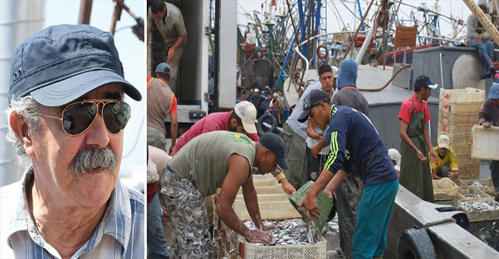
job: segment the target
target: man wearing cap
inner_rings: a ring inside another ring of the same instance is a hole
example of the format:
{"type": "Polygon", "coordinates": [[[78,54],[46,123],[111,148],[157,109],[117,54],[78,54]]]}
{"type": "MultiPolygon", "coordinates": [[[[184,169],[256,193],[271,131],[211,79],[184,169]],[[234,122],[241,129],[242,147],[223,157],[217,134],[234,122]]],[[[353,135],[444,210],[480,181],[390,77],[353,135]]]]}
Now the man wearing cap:
{"type": "MultiPolygon", "coordinates": [[[[490,33],[486,31],[483,25],[481,24],[472,12],[468,17],[466,25],[467,32],[465,41],[468,47],[473,47],[477,49],[481,59],[482,69],[482,73],[481,78],[484,79],[490,77],[494,77],[496,71],[494,66],[492,62],[494,55],[494,46],[491,40],[490,33]]],[[[482,11],[489,20],[492,20],[488,12],[487,4],[487,0],[478,0],[477,4],[482,11]]]]}
{"type": "Polygon", "coordinates": [[[450,138],[446,135],[443,134],[439,136],[437,144],[439,145],[433,149],[437,154],[437,163],[431,163],[432,177],[433,180],[438,180],[443,177],[447,177],[453,180],[457,180],[459,173],[457,158],[455,153],[449,146],[450,138]]]}
{"type": "MultiPolygon", "coordinates": [[[[187,131],[181,135],[172,153],[172,156],[176,154],[183,146],[199,135],[209,132],[223,130],[245,134],[247,136],[254,141],[258,143],[259,139],[255,125],[256,117],[257,112],[255,106],[251,103],[247,101],[242,101],[236,105],[233,111],[227,112],[221,112],[211,113],[197,122],[187,131]]],[[[292,185],[287,180],[282,172],[273,172],[275,177],[281,183],[283,190],[290,195],[296,191],[292,185]]]]}
{"type": "Polygon", "coordinates": [[[165,57],[164,61],[171,65],[171,79],[170,86],[173,92],[177,92],[177,74],[179,66],[179,62],[187,42],[187,32],[185,26],[183,17],[181,12],[174,4],[166,2],[163,0],[153,0],[148,11],[147,22],[147,43],[149,43],[150,35],[153,30],[153,24],[155,24],[161,35],[164,41],[163,48],[165,57]]]}
{"type": "Polygon", "coordinates": [[[130,117],[131,110],[129,105],[123,101],[125,93],[136,101],[142,100],[139,91],[124,79],[124,72],[111,34],[87,25],[58,25],[48,27],[25,40],[14,52],[10,71],[9,106],[8,110],[9,126],[8,140],[14,144],[17,155],[32,162],[20,181],[0,189],[0,210],[2,214],[0,222],[0,258],[144,258],[144,196],[138,192],[123,185],[119,178],[123,147],[123,131],[130,117]]]}
{"type": "Polygon", "coordinates": [[[253,94],[251,96],[249,100],[257,109],[257,118],[259,118],[263,113],[259,108],[264,98],[260,95],[260,92],[258,88],[256,88],[253,90],[253,94]]]}
{"type": "Polygon", "coordinates": [[[317,196],[323,188],[330,193],[334,192],[350,172],[350,167],[356,167],[364,185],[362,197],[358,206],[358,212],[355,230],[353,235],[352,258],[370,258],[383,256],[386,245],[386,236],[390,221],[396,194],[399,186],[397,174],[391,163],[386,150],[375,128],[366,116],[360,112],[347,106],[337,106],[330,103],[327,94],[322,91],[314,90],[306,97],[303,107],[303,111],[299,117],[299,121],[313,120],[316,125],[330,135],[330,152],[321,175],[310,189],[307,195],[299,204],[299,209],[304,205],[308,216],[320,217],[320,210],[317,204],[317,196]]]}
{"type": "MultiPolygon", "coordinates": [[[[362,186],[362,181],[355,167],[352,167],[351,172],[348,173],[344,181],[336,191],[335,196],[338,202],[337,207],[340,243],[340,247],[333,252],[337,255],[345,255],[347,259],[351,259],[352,249],[352,241],[357,214],[357,208],[361,198],[362,186]]],[[[337,80],[341,86],[337,86],[340,90],[336,91],[332,99],[332,103],[338,106],[347,106],[356,109],[369,117],[369,105],[367,101],[360,91],[356,88],[356,83],[358,67],[357,63],[351,59],[346,59],[341,62],[337,80]]],[[[330,136],[326,134],[322,141],[312,148],[312,154],[316,154],[320,148],[328,147],[330,136]]]]}
{"type": "Polygon", "coordinates": [[[264,225],[258,208],[257,197],[252,176],[252,168],[256,167],[260,173],[264,174],[275,170],[278,165],[286,170],[288,167],[284,158],[285,146],[283,141],[278,135],[271,133],[263,134],[258,143],[254,142],[244,134],[225,131],[215,131],[198,136],[185,145],[169,162],[161,178],[161,193],[165,196],[167,213],[172,232],[172,248],[170,255],[175,258],[215,258],[213,247],[209,231],[209,225],[206,208],[203,204],[204,197],[216,194],[217,187],[221,189],[216,206],[216,213],[227,226],[250,242],[268,244],[272,242],[272,234],[266,230],[277,228],[272,224],[264,225]],[[247,209],[257,229],[251,231],[240,221],[232,208],[232,204],[235,198],[241,186],[247,209]]]}
{"type": "MultiPolygon", "coordinates": [[[[489,91],[488,97],[484,104],[484,105],[478,116],[478,123],[486,128],[490,128],[492,126],[499,127],[499,81],[494,78],[494,82],[489,91]]],[[[499,201],[499,160],[491,160],[490,164],[491,176],[496,193],[495,199],[499,201]]]]}
{"type": "Polygon", "coordinates": [[[169,150],[170,155],[176,146],[178,128],[177,115],[177,100],[175,95],[169,87],[169,83],[171,68],[168,63],[160,63],[156,69],[155,78],[151,78],[147,83],[147,136],[148,144],[156,147],[162,150],[166,151],[166,136],[165,117],[170,116],[171,121],[170,128],[172,144],[169,150]]]}
{"type": "Polygon", "coordinates": [[[403,101],[399,112],[401,145],[401,154],[402,158],[400,168],[400,183],[406,188],[417,196],[426,201],[433,202],[434,200],[430,164],[425,154],[430,154],[430,162],[436,162],[437,158],[430,137],[427,124],[431,117],[428,105],[426,101],[431,94],[431,90],[437,88],[437,84],[433,84],[427,76],[423,75],[416,78],[414,88],[415,93],[403,101]]]}

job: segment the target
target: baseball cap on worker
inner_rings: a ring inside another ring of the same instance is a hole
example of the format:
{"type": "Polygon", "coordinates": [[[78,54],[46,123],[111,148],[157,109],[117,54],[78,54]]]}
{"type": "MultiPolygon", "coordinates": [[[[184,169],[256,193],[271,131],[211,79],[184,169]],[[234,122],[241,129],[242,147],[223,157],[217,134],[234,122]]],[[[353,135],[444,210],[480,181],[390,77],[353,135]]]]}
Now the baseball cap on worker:
{"type": "Polygon", "coordinates": [[[246,101],[242,101],[235,105],[234,110],[237,116],[241,119],[244,130],[248,133],[252,134],[257,133],[257,131],[255,125],[256,118],[257,112],[255,106],[250,102],[246,101]]]}
{"type": "Polygon", "coordinates": [[[449,149],[449,145],[450,141],[449,137],[446,135],[443,134],[439,136],[438,140],[437,144],[438,142],[438,147],[440,148],[444,148],[449,149]]]}
{"type": "Polygon", "coordinates": [[[338,76],[338,71],[339,69],[335,66],[331,66],[333,73],[333,78],[337,78],[338,76]]]}
{"type": "Polygon", "coordinates": [[[489,91],[488,98],[495,99],[493,100],[499,99],[499,84],[494,82],[489,91]]]}
{"type": "Polygon", "coordinates": [[[113,36],[109,33],[88,25],[56,25],[47,28],[32,35],[16,48],[12,57],[10,73],[9,102],[30,94],[38,102],[44,106],[51,107],[58,107],[72,102],[92,91],[109,84],[119,84],[123,86],[124,92],[136,101],[140,101],[142,97],[139,91],[132,85],[124,79],[124,70],[115,46],[113,36]]]}
{"type": "Polygon", "coordinates": [[[423,88],[424,87],[428,87],[432,89],[436,89],[438,86],[438,84],[434,84],[430,79],[430,78],[424,75],[420,75],[422,76],[417,77],[414,87],[415,87],[415,90],[419,90],[423,88]]]}
{"type": "Polygon", "coordinates": [[[278,135],[273,133],[265,133],[260,137],[259,141],[263,146],[271,151],[276,157],[277,162],[279,166],[283,169],[287,169],[289,168],[285,158],[286,147],[284,142],[282,138],[278,135]]]}
{"type": "Polygon", "coordinates": [[[304,97],[303,104],[303,111],[299,118],[298,119],[299,122],[303,122],[307,121],[309,114],[313,107],[318,105],[322,102],[330,102],[330,99],[328,94],[321,90],[312,90],[308,95],[304,97]]]}
{"type": "Polygon", "coordinates": [[[160,73],[165,74],[169,76],[171,73],[171,68],[169,64],[165,63],[160,63],[156,68],[155,73],[160,73]]]}

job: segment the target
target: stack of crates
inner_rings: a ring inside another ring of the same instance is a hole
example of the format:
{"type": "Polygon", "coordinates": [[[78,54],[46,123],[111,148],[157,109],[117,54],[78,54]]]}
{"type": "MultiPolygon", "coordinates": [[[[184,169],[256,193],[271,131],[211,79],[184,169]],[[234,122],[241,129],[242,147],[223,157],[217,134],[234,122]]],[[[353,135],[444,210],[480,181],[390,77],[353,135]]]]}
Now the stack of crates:
{"type": "Polygon", "coordinates": [[[472,126],[478,122],[478,115],[485,101],[485,91],[473,88],[468,88],[464,89],[440,89],[439,114],[438,135],[445,134],[449,136],[450,140],[450,148],[454,150],[456,154],[459,166],[459,177],[462,179],[478,179],[480,171],[480,160],[471,158],[472,138],[472,126]]]}
{"type": "MultiPolygon", "coordinates": [[[[215,250],[218,259],[228,258],[229,259],[245,259],[262,258],[326,258],[326,241],[324,238],[319,242],[314,245],[303,245],[299,246],[293,245],[283,246],[279,245],[269,246],[263,246],[251,243],[246,240],[228,227],[223,223],[214,210],[214,228],[215,250]]],[[[253,180],[257,194],[260,212],[263,220],[278,220],[301,219],[302,217],[291,204],[288,200],[288,195],[283,191],[281,186],[270,173],[265,175],[253,175],[253,180]]],[[[234,211],[240,220],[244,222],[251,219],[245,205],[244,199],[241,188],[233,204],[234,211]]],[[[213,208],[216,208],[216,203],[219,196],[215,196],[213,208]]]]}

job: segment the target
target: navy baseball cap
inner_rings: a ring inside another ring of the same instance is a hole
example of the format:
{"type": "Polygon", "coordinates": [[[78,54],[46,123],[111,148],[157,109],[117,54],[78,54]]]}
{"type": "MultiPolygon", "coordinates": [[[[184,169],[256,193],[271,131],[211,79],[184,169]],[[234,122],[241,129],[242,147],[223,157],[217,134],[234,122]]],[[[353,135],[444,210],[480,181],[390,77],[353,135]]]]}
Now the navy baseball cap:
{"type": "Polygon", "coordinates": [[[171,73],[171,68],[169,64],[165,63],[160,63],[156,68],[155,73],[162,73],[168,75],[172,74],[171,73]]]}
{"type": "Polygon", "coordinates": [[[263,146],[271,151],[276,157],[277,162],[279,166],[283,169],[287,169],[289,168],[285,158],[286,147],[284,142],[282,138],[278,135],[273,133],[265,133],[260,137],[259,141],[263,146]]]}
{"type": "Polygon", "coordinates": [[[431,81],[429,77],[422,75],[418,77],[417,78],[414,85],[415,89],[415,90],[419,90],[423,88],[424,87],[428,87],[432,89],[436,89],[438,86],[438,84],[435,84],[431,81]]]}
{"type": "Polygon", "coordinates": [[[38,102],[44,106],[51,107],[58,107],[73,102],[86,94],[106,85],[113,84],[119,84],[123,86],[124,92],[136,101],[140,101],[142,97],[139,91],[132,85],[124,79],[124,70],[115,46],[113,36],[109,33],[88,25],[56,25],[47,28],[32,35],[16,48],[12,58],[10,74],[9,101],[16,100],[29,94],[38,102]]]}
{"type": "Polygon", "coordinates": [[[330,101],[329,95],[325,92],[321,90],[312,90],[308,95],[304,97],[303,106],[303,111],[299,118],[298,119],[299,122],[303,122],[307,121],[309,114],[313,107],[318,105],[322,102],[326,102],[329,103],[330,101]]]}

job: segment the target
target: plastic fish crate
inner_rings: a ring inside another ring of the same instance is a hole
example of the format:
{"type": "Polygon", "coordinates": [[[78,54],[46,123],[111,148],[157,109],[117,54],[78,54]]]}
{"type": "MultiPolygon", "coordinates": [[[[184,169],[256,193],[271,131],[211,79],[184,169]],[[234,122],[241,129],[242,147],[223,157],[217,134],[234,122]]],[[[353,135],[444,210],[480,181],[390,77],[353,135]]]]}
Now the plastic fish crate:
{"type": "MultiPolygon", "coordinates": [[[[465,212],[467,215],[470,222],[475,222],[493,220],[498,220],[499,218],[499,209],[493,210],[482,210],[480,211],[468,210],[458,205],[458,209],[465,212]]],[[[494,204],[499,205],[494,199],[490,199],[484,198],[486,199],[472,199],[464,201],[466,202],[472,202],[476,201],[483,202],[490,202],[494,204]]]]}
{"type": "MultiPolygon", "coordinates": [[[[466,144],[456,145],[452,144],[451,143],[450,148],[455,152],[456,156],[466,156],[471,158],[471,143],[470,144],[466,144]]],[[[460,161],[461,160],[458,160],[458,164],[461,164],[460,161]]]]}
{"type": "MultiPolygon", "coordinates": [[[[255,191],[256,189],[257,194],[280,194],[284,193],[283,189],[281,184],[277,184],[273,186],[255,186],[255,191]]],[[[241,187],[238,192],[238,194],[242,194],[242,187],[241,187]]]]}
{"type": "Polygon", "coordinates": [[[244,249],[241,249],[243,253],[241,258],[248,259],[286,259],[290,258],[295,259],[326,259],[327,257],[326,251],[327,247],[327,242],[322,236],[320,241],[313,245],[286,245],[264,246],[259,245],[245,241],[240,243],[243,245],[244,249]]]}
{"type": "Polygon", "coordinates": [[[477,182],[483,186],[478,186],[479,188],[485,192],[485,193],[490,195],[493,196],[495,195],[495,191],[491,177],[486,179],[478,179],[480,180],[472,179],[470,180],[458,179],[458,185],[462,187],[471,187],[474,182],[477,182]]]}
{"type": "Polygon", "coordinates": [[[253,181],[260,180],[269,180],[274,178],[275,180],[275,177],[270,173],[268,173],[263,175],[259,174],[254,174],[252,175],[253,181]]]}
{"type": "Polygon", "coordinates": [[[482,199],[486,198],[490,199],[492,197],[491,196],[484,192],[480,187],[476,186],[461,186],[459,187],[459,191],[458,198],[459,202],[466,200],[475,199],[482,199]],[[464,196],[468,194],[477,194],[481,197],[473,198],[464,196]]]}
{"type": "Polygon", "coordinates": [[[222,222],[222,228],[221,233],[223,233],[220,239],[221,246],[218,258],[226,257],[232,259],[237,259],[241,258],[248,259],[256,258],[254,259],[281,258],[301,258],[305,259],[312,258],[327,258],[326,255],[327,242],[322,236],[320,241],[313,245],[280,245],[268,246],[258,245],[247,241],[241,236],[236,233],[229,228],[222,222]]]}
{"type": "MultiPolygon", "coordinates": [[[[263,220],[278,220],[287,219],[302,218],[295,208],[293,207],[289,201],[276,201],[274,202],[260,202],[258,203],[261,216],[263,220]]],[[[252,220],[247,210],[246,206],[245,201],[235,200],[232,206],[236,214],[241,221],[252,220]]]]}
{"type": "Polygon", "coordinates": [[[443,124],[444,125],[467,124],[476,124],[478,121],[478,111],[477,113],[467,114],[457,114],[444,112],[440,112],[439,115],[439,122],[443,124]]]}
{"type": "Polygon", "coordinates": [[[479,103],[483,104],[485,100],[485,91],[478,89],[469,87],[465,89],[440,89],[440,101],[444,101],[450,103],[479,103]]]}
{"type": "MultiPolygon", "coordinates": [[[[450,146],[453,150],[454,148],[454,146],[462,146],[467,145],[471,148],[472,141],[472,137],[471,134],[469,135],[452,135],[448,136],[450,141],[450,146]]],[[[440,133],[439,136],[441,135],[440,133]]]]}
{"type": "MultiPolygon", "coordinates": [[[[315,218],[317,217],[311,216],[311,217],[318,229],[322,230],[327,221],[330,212],[333,206],[333,202],[326,193],[323,189],[317,196],[317,205],[319,208],[321,213],[320,218],[315,218]]],[[[293,206],[298,210],[298,205],[301,200],[307,195],[314,182],[310,181],[305,184],[291,196],[290,195],[289,200],[293,206]]],[[[306,218],[306,210],[303,205],[300,211],[299,211],[303,218],[306,218]]]]}
{"type": "Polygon", "coordinates": [[[472,145],[472,157],[478,159],[497,160],[499,156],[499,127],[493,127],[486,129],[482,126],[478,125],[474,125],[472,129],[473,144],[472,145]]]}
{"type": "Polygon", "coordinates": [[[483,107],[483,102],[465,103],[455,103],[449,102],[445,100],[440,100],[439,105],[439,112],[453,113],[456,114],[472,114],[470,113],[478,114],[481,110],[483,107]]]}
{"type": "Polygon", "coordinates": [[[267,178],[257,178],[253,177],[253,182],[255,187],[258,186],[274,186],[279,183],[278,182],[276,178],[271,175],[273,177],[269,179],[267,178]]]}
{"type": "Polygon", "coordinates": [[[465,166],[459,165],[459,178],[463,180],[476,179],[478,179],[480,174],[480,164],[476,164],[478,165],[471,165],[465,166]]]}
{"type": "Polygon", "coordinates": [[[446,123],[443,121],[439,121],[438,127],[438,131],[446,134],[450,136],[457,135],[471,135],[473,125],[471,124],[450,124],[446,123]]]}
{"type": "MultiPolygon", "coordinates": [[[[463,166],[478,166],[480,165],[480,161],[479,159],[475,159],[471,157],[471,154],[463,155],[458,155],[456,152],[456,156],[458,163],[460,169],[462,165],[463,166]]],[[[463,150],[462,152],[464,152],[463,150]]],[[[471,151],[471,148],[470,149],[471,151]]]]}
{"type": "MultiPolygon", "coordinates": [[[[289,197],[286,193],[282,193],[280,194],[261,194],[257,195],[257,199],[259,203],[262,202],[275,202],[288,201],[288,197],[289,197]]],[[[240,195],[237,195],[235,200],[242,201],[244,202],[244,197],[242,194],[238,194],[240,195]]]]}
{"type": "Polygon", "coordinates": [[[439,180],[433,180],[434,199],[435,201],[444,200],[453,200],[457,198],[458,196],[459,188],[453,181],[448,178],[443,178],[439,180]]]}

